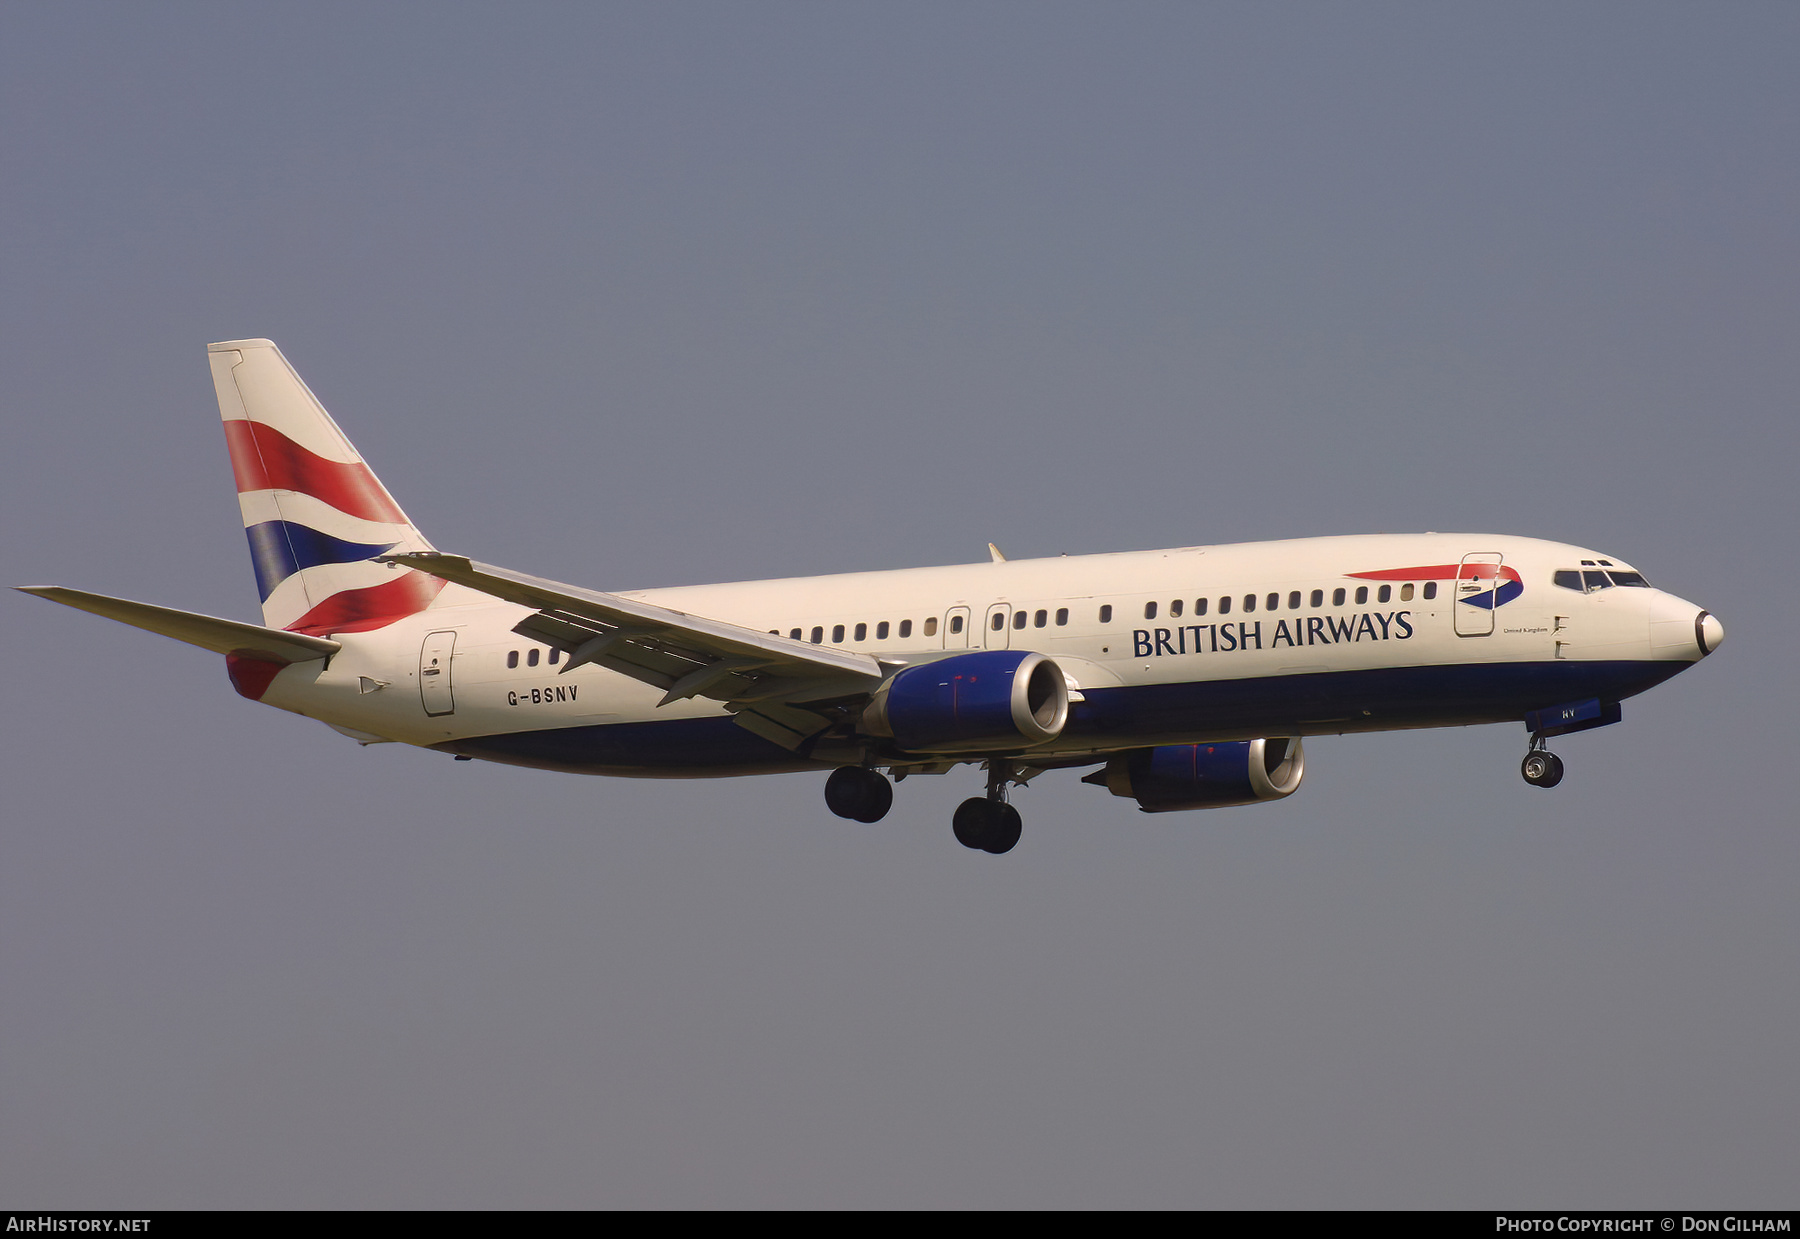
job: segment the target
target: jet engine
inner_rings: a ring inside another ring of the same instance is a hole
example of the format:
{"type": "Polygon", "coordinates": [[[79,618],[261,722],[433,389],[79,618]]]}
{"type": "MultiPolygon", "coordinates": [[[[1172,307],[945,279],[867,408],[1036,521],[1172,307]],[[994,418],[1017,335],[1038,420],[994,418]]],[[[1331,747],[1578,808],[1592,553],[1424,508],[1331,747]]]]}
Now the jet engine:
{"type": "Polygon", "coordinates": [[[881,685],[862,714],[863,728],[870,734],[893,739],[899,748],[913,752],[985,752],[1040,744],[1058,737],[1068,719],[1069,695],[1063,671],[1039,652],[994,650],[957,655],[902,670],[881,685]]]}
{"type": "Polygon", "coordinates": [[[1082,781],[1107,787],[1115,796],[1135,798],[1142,812],[1161,812],[1233,806],[1283,798],[1298,789],[1304,773],[1304,755],[1300,738],[1277,738],[1223,743],[1163,746],[1135,750],[1114,756],[1105,767],[1084,777],[1082,781]]]}

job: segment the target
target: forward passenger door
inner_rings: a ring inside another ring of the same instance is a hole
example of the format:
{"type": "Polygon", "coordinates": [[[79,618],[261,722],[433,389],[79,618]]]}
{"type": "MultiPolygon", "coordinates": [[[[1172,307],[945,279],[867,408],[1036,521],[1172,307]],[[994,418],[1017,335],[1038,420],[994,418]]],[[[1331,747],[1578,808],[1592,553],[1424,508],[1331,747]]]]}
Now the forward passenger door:
{"type": "Polygon", "coordinates": [[[1469,553],[1462,558],[1454,584],[1451,608],[1455,631],[1458,636],[1483,636],[1492,634],[1495,626],[1496,594],[1501,583],[1500,570],[1504,555],[1498,552],[1469,553]]]}

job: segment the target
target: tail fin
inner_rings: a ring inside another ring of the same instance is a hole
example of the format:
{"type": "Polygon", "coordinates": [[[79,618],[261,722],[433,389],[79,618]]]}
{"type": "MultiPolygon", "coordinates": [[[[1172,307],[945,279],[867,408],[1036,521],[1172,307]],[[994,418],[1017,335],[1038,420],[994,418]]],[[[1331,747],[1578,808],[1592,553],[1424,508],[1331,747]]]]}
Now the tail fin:
{"type": "Polygon", "coordinates": [[[271,340],[255,339],[210,344],[209,359],[267,626],[316,635],[376,629],[423,610],[435,600],[445,583],[428,575],[379,563],[373,557],[387,553],[432,549],[271,340]]]}

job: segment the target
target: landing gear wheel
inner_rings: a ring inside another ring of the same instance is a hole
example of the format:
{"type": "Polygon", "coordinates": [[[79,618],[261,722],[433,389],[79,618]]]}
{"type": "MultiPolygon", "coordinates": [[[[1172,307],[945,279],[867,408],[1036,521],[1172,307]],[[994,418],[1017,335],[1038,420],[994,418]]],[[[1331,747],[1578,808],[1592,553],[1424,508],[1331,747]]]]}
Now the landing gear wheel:
{"type": "Polygon", "coordinates": [[[972,798],[960,804],[953,818],[953,831],[958,841],[966,847],[994,854],[1003,854],[1011,850],[1019,841],[1022,831],[1022,820],[1017,811],[1007,804],[982,798],[972,798]]]}
{"type": "Polygon", "coordinates": [[[959,805],[953,817],[953,832],[958,842],[967,848],[983,850],[989,835],[993,804],[984,798],[977,797],[966,800],[959,805]]]}
{"type": "Polygon", "coordinates": [[[887,815],[893,803],[894,793],[892,784],[883,776],[873,771],[867,771],[869,778],[866,787],[868,797],[859,813],[855,815],[855,820],[865,823],[872,823],[880,821],[887,815]]]}
{"type": "Polygon", "coordinates": [[[982,849],[992,854],[1003,854],[1009,851],[1019,842],[1022,831],[1022,820],[1020,814],[1010,804],[993,804],[994,813],[988,836],[982,845],[982,849]]]}
{"type": "Polygon", "coordinates": [[[847,766],[836,769],[828,779],[825,790],[826,806],[838,817],[870,823],[881,820],[891,808],[893,797],[892,785],[878,772],[861,767],[847,766]]]}
{"type": "Polygon", "coordinates": [[[1555,754],[1542,750],[1534,750],[1526,755],[1521,766],[1521,772],[1525,781],[1535,786],[1548,789],[1557,786],[1563,778],[1564,768],[1562,761],[1555,754]]]}

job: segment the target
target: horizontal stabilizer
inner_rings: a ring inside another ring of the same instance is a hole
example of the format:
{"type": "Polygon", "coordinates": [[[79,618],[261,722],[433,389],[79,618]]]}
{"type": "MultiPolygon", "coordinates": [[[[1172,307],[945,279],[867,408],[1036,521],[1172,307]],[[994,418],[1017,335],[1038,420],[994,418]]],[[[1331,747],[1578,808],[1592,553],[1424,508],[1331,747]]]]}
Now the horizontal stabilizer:
{"type": "Polygon", "coordinates": [[[25,592],[222,654],[252,655],[265,661],[287,664],[327,658],[342,648],[339,642],[316,637],[60,587],[16,587],[25,592]]]}

